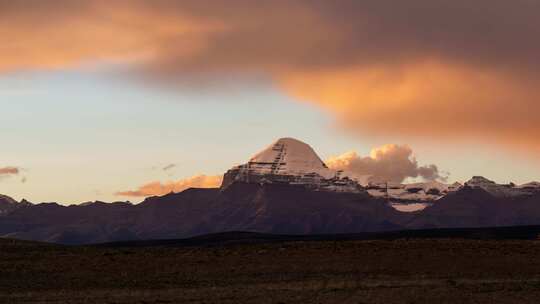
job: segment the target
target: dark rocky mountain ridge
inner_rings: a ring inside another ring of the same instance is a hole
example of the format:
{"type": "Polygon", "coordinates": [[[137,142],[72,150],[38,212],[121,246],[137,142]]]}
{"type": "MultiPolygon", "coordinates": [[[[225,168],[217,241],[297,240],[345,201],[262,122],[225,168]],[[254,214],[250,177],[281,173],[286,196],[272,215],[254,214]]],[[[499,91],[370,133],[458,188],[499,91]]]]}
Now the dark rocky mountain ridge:
{"type": "Polygon", "coordinates": [[[24,199],[20,202],[18,202],[14,199],[8,196],[0,194],[0,216],[5,215],[21,207],[29,206],[32,205],[32,204],[24,199]]]}
{"type": "Polygon", "coordinates": [[[393,231],[411,229],[506,226],[540,224],[540,194],[534,191],[526,195],[506,197],[494,195],[481,188],[465,187],[444,197],[431,206],[421,211],[409,213],[400,212],[389,206],[385,199],[373,197],[364,192],[348,193],[313,191],[300,186],[276,184],[261,184],[237,182],[224,189],[191,189],[158,197],[151,197],[138,204],[97,202],[78,205],[63,206],[55,203],[46,203],[31,205],[26,203],[0,216],[0,236],[23,239],[69,244],[82,244],[134,240],[163,239],[178,239],[204,234],[231,231],[248,231],[278,234],[330,234],[393,231]]]}

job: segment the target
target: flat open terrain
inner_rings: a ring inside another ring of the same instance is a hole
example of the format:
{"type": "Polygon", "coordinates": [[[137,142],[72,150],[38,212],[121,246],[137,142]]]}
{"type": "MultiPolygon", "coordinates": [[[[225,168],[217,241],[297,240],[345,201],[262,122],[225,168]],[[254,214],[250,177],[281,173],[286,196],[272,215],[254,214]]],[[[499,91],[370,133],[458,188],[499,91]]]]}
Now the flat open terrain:
{"type": "Polygon", "coordinates": [[[19,241],[0,240],[0,303],[236,303],[240,302],[259,303],[538,303],[540,299],[540,241],[490,241],[437,239],[378,241],[299,241],[256,244],[233,244],[214,247],[66,247],[19,241]]]}

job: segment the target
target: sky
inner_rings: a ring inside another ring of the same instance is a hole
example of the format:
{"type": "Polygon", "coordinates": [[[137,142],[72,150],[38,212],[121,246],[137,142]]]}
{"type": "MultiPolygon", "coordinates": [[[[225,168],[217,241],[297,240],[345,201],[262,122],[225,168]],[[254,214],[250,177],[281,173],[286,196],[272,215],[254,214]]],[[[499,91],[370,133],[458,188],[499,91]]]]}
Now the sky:
{"type": "Polygon", "coordinates": [[[157,195],[192,187],[211,187],[219,185],[220,175],[281,137],[293,137],[309,143],[331,167],[398,182],[421,180],[464,181],[479,174],[501,183],[540,180],[539,60],[540,6],[539,1],[463,0],[361,1],[181,1],[74,1],[0,0],[0,165],[0,193],[37,202],[81,203],[87,201],[141,200],[150,195],[157,195]]]}

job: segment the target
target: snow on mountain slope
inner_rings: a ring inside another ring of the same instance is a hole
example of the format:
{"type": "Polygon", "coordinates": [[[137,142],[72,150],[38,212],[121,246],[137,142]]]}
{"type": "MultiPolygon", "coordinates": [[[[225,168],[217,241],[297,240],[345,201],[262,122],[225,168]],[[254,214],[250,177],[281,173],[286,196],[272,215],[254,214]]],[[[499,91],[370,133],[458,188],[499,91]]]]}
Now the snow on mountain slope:
{"type": "Polygon", "coordinates": [[[516,188],[525,189],[536,190],[540,190],[540,182],[533,181],[535,182],[531,182],[517,186],[516,188]]]}
{"type": "Polygon", "coordinates": [[[391,206],[395,209],[402,212],[412,212],[421,210],[433,204],[433,202],[443,197],[449,193],[459,190],[463,185],[456,183],[450,185],[435,181],[430,181],[428,182],[423,182],[407,184],[387,183],[379,183],[377,184],[371,183],[366,186],[369,194],[376,197],[386,198],[391,206]]]}
{"type": "Polygon", "coordinates": [[[540,183],[536,182],[532,182],[518,186],[512,183],[508,184],[498,184],[488,179],[481,176],[473,176],[470,180],[465,183],[465,187],[466,186],[473,188],[480,188],[497,197],[504,197],[527,196],[540,191],[540,183]]]}
{"type": "Polygon", "coordinates": [[[422,183],[404,184],[378,183],[380,184],[368,184],[367,189],[368,193],[376,197],[386,198],[391,206],[400,211],[405,212],[419,211],[431,205],[448,194],[459,190],[465,187],[482,189],[496,197],[525,197],[540,193],[540,182],[532,182],[521,185],[514,185],[513,183],[505,184],[498,184],[482,176],[474,176],[463,185],[456,183],[450,185],[434,181],[422,183]]]}
{"type": "Polygon", "coordinates": [[[498,188],[500,185],[497,184],[493,181],[481,176],[473,176],[470,180],[465,183],[465,185],[475,188],[482,188],[486,190],[493,188],[498,188]]]}
{"type": "Polygon", "coordinates": [[[367,185],[368,193],[376,197],[386,197],[393,200],[416,201],[433,201],[438,199],[451,192],[458,190],[461,186],[461,184],[457,183],[450,185],[434,181],[408,184],[384,183],[380,183],[376,184],[372,183],[367,185]]]}
{"type": "Polygon", "coordinates": [[[247,164],[251,171],[261,174],[303,175],[310,173],[316,173],[326,178],[334,176],[336,172],[328,168],[309,145],[293,138],[280,138],[269,146],[252,157],[247,164]]]}
{"type": "Polygon", "coordinates": [[[401,212],[413,212],[420,211],[432,205],[429,203],[412,203],[408,204],[398,203],[391,203],[390,206],[397,210],[401,212]]]}

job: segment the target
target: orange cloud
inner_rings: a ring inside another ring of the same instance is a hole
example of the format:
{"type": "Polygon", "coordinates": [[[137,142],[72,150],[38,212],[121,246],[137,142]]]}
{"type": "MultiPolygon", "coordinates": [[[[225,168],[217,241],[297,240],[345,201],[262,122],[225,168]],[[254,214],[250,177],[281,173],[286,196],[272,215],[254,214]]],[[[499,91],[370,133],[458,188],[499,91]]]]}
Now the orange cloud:
{"type": "Polygon", "coordinates": [[[180,192],[189,188],[215,188],[220,186],[222,181],[222,176],[214,176],[198,175],[186,179],[164,183],[159,182],[157,181],[140,186],[137,190],[121,191],[114,194],[120,196],[138,197],[159,196],[174,192],[180,192]]]}
{"type": "Polygon", "coordinates": [[[0,167],[0,179],[2,176],[6,176],[15,175],[19,174],[20,170],[19,168],[15,167],[0,167]]]}
{"type": "Polygon", "coordinates": [[[540,120],[536,118],[540,108],[540,39],[540,2],[525,0],[490,0],[464,1],[420,0],[400,1],[372,0],[304,1],[282,0],[264,2],[243,0],[129,1],[22,1],[0,1],[0,71],[73,66],[100,60],[131,63],[139,73],[153,79],[175,83],[207,78],[231,80],[231,75],[245,76],[262,75],[292,96],[323,107],[348,129],[361,134],[441,138],[472,138],[533,151],[540,152],[540,120]]]}
{"type": "Polygon", "coordinates": [[[140,2],[119,1],[112,3],[101,1],[57,1],[53,2],[33,1],[16,1],[2,2],[0,6],[0,35],[2,39],[2,48],[0,48],[0,71],[9,71],[25,69],[43,69],[71,67],[98,61],[125,63],[139,63],[148,61],[157,56],[163,46],[169,41],[176,41],[176,54],[179,58],[197,48],[202,42],[202,33],[218,30],[220,25],[212,21],[195,20],[195,17],[173,13],[163,10],[154,11],[140,2]]]}
{"type": "Polygon", "coordinates": [[[370,156],[361,157],[354,151],[350,151],[338,156],[330,158],[325,162],[329,168],[336,170],[343,170],[346,175],[358,179],[362,182],[388,182],[386,181],[401,183],[407,178],[415,178],[420,177],[426,180],[443,180],[446,178],[441,176],[438,167],[435,165],[420,166],[414,156],[411,148],[407,146],[403,146],[391,144],[372,149],[370,156]]]}
{"type": "Polygon", "coordinates": [[[431,61],[401,66],[389,66],[341,69],[332,71],[320,71],[316,73],[296,72],[282,76],[282,84],[290,94],[320,105],[336,115],[344,125],[358,133],[377,135],[428,136],[432,138],[443,136],[445,141],[452,137],[467,138],[480,138],[482,142],[494,142],[513,143],[523,147],[528,143],[540,149],[540,142],[537,138],[540,126],[536,113],[540,110],[540,95],[533,84],[497,72],[440,63],[431,61]]]}

